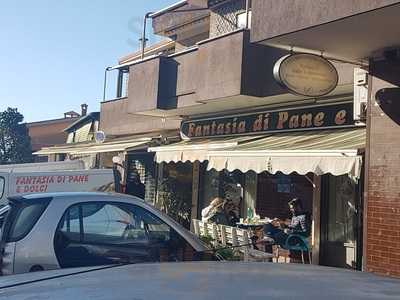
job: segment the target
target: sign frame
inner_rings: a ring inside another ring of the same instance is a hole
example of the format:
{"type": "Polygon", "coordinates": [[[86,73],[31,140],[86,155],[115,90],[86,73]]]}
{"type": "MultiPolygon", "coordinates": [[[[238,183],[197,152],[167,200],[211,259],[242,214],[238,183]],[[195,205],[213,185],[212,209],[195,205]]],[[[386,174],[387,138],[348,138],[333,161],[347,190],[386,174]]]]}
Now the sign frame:
{"type": "Polygon", "coordinates": [[[291,93],[296,95],[308,97],[321,97],[326,95],[332,92],[337,86],[339,81],[339,77],[338,72],[336,68],[330,61],[323,57],[318,55],[306,53],[297,53],[293,54],[289,54],[282,57],[275,63],[273,70],[273,75],[275,79],[280,85],[286,89],[291,93]],[[325,67],[329,69],[334,75],[333,82],[329,85],[327,87],[323,93],[312,93],[314,94],[303,92],[303,91],[308,89],[293,88],[293,85],[288,84],[288,79],[286,79],[283,73],[284,68],[287,68],[291,66],[290,64],[297,59],[301,59],[302,57],[304,58],[313,59],[321,64],[325,64],[325,67]]]}
{"type": "Polygon", "coordinates": [[[285,108],[278,108],[271,110],[256,111],[240,114],[234,114],[226,116],[209,117],[183,121],[180,127],[180,134],[183,140],[188,140],[206,138],[216,138],[255,135],[265,135],[274,133],[308,131],[347,128],[353,128],[358,127],[353,118],[353,102],[348,100],[337,103],[328,103],[324,104],[285,108]],[[287,128],[291,118],[298,113],[301,122],[301,115],[313,113],[313,123],[315,122],[315,118],[320,111],[331,120],[321,119],[316,118],[317,122],[327,122],[318,127],[313,125],[304,127],[298,126],[295,128],[287,128]],[[233,119],[237,119],[237,124],[243,121],[247,123],[245,131],[226,134],[220,134],[216,133],[204,134],[205,126],[212,128],[212,123],[216,123],[215,130],[219,125],[226,124],[233,124],[233,119]],[[257,118],[270,113],[269,122],[269,128],[255,131],[252,129],[257,118]],[[334,116],[344,109],[346,110],[346,121],[342,124],[335,124],[334,116]],[[282,128],[277,128],[279,113],[286,113],[288,114],[288,118],[282,128]],[[196,131],[198,126],[202,126],[203,133],[198,135],[196,131]],[[190,134],[190,128],[195,134],[190,134]],[[330,112],[330,117],[325,113],[330,112]]]}

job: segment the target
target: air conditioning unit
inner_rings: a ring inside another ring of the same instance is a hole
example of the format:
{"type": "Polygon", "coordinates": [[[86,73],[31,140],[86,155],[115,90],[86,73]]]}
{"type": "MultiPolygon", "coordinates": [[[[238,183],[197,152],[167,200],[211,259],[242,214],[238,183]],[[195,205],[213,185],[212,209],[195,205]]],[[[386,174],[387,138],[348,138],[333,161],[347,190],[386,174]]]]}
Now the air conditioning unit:
{"type": "Polygon", "coordinates": [[[366,116],[368,97],[368,71],[360,68],[355,68],[354,71],[354,107],[353,111],[354,115],[354,120],[357,121],[362,122],[366,120],[366,116]]]}

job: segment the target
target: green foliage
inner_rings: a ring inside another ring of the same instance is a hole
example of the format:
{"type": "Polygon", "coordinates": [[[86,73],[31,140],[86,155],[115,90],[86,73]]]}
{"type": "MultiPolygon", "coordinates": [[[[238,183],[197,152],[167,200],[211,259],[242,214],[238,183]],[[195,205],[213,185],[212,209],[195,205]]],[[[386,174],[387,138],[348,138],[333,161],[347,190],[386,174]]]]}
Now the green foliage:
{"type": "Polygon", "coordinates": [[[212,248],[213,248],[213,244],[214,240],[211,236],[207,235],[203,235],[199,237],[201,241],[202,241],[207,245],[212,248]]]}
{"type": "Polygon", "coordinates": [[[0,164],[6,164],[25,163],[32,162],[32,155],[30,139],[27,126],[21,123],[24,119],[23,115],[18,112],[16,108],[9,108],[3,112],[0,112],[0,164]]]}
{"type": "Polygon", "coordinates": [[[216,254],[228,261],[238,261],[240,260],[240,256],[238,256],[232,248],[222,248],[216,250],[216,254]]]}
{"type": "Polygon", "coordinates": [[[224,260],[229,261],[236,261],[240,260],[240,256],[235,252],[233,248],[230,248],[224,247],[220,245],[215,245],[214,241],[215,241],[211,236],[207,235],[203,235],[199,237],[199,238],[212,249],[215,250],[215,254],[219,257],[222,257],[224,260]]]}
{"type": "Polygon", "coordinates": [[[190,228],[191,216],[191,200],[192,186],[189,184],[185,184],[180,181],[176,178],[172,176],[169,176],[163,179],[159,187],[158,195],[159,201],[161,206],[160,209],[186,228],[190,228]]]}

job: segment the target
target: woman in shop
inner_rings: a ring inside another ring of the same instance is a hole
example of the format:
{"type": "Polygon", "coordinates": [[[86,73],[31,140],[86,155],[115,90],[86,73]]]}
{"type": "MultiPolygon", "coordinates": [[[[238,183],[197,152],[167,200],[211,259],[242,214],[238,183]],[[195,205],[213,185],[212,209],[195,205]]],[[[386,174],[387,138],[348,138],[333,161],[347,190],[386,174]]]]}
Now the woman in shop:
{"type": "Polygon", "coordinates": [[[225,208],[226,202],[223,198],[217,197],[211,201],[210,205],[203,209],[201,215],[202,213],[202,220],[203,222],[207,222],[225,225],[230,225],[228,217],[225,212],[225,208]]]}
{"type": "Polygon", "coordinates": [[[286,241],[290,234],[298,234],[305,237],[309,236],[310,232],[309,228],[310,228],[308,213],[304,212],[303,206],[299,198],[295,198],[288,202],[289,207],[292,217],[290,221],[284,221],[279,219],[275,219],[270,223],[265,226],[264,231],[266,235],[274,239],[276,243],[283,247],[286,245],[286,241]]]}

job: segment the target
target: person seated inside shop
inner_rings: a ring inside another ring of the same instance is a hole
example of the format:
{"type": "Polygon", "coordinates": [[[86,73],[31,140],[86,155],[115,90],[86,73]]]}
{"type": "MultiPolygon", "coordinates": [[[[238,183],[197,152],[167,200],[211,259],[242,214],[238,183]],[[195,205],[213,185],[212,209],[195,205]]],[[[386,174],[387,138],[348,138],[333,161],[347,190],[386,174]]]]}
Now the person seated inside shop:
{"type": "Polygon", "coordinates": [[[133,170],[129,176],[127,180],[126,191],[126,193],[130,195],[140,197],[138,198],[144,199],[145,195],[145,186],[141,181],[140,176],[137,170],[133,170]]]}
{"type": "Polygon", "coordinates": [[[286,241],[290,234],[298,234],[307,237],[310,235],[310,229],[309,214],[304,211],[302,203],[299,198],[294,198],[288,202],[290,213],[291,211],[292,216],[291,220],[287,220],[273,219],[271,223],[266,224],[264,228],[265,235],[272,238],[276,243],[283,247],[285,246],[286,241]]]}
{"type": "Polygon", "coordinates": [[[230,226],[235,226],[238,219],[234,211],[232,203],[228,200],[224,199],[220,197],[216,197],[211,201],[210,205],[203,209],[201,213],[202,215],[202,221],[205,222],[213,223],[230,226]]]}

